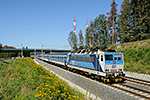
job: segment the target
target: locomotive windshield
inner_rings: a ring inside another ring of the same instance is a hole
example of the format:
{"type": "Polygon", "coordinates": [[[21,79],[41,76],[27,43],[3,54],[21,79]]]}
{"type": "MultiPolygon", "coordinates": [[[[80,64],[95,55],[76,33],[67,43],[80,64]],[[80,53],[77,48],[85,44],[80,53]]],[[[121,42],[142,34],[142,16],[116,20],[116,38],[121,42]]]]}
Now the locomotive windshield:
{"type": "Polygon", "coordinates": [[[105,59],[106,61],[109,60],[113,60],[113,55],[105,55],[105,59]]]}
{"type": "Polygon", "coordinates": [[[122,56],[120,55],[114,55],[115,60],[122,60],[122,56]]]}

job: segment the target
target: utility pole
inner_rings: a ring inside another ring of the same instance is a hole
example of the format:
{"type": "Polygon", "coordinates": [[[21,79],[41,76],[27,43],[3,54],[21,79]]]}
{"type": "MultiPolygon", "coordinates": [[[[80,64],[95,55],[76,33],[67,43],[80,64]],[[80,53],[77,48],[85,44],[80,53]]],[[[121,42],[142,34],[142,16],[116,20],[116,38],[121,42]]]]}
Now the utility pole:
{"type": "MultiPolygon", "coordinates": [[[[74,42],[73,45],[72,49],[76,50],[77,48],[77,40],[76,42],[77,38],[78,37],[74,37],[74,41],[72,42],[74,42]]],[[[74,27],[74,36],[76,35],[76,20],[74,15],[74,23],[73,21],[74,27]]]]}
{"type": "Polygon", "coordinates": [[[36,49],[34,49],[34,60],[36,56],[36,49]]]}
{"type": "Polygon", "coordinates": [[[23,57],[23,44],[21,44],[21,57],[23,57]]]}
{"type": "Polygon", "coordinates": [[[88,20],[86,20],[86,30],[88,27],[88,20]]]}
{"type": "Polygon", "coordinates": [[[76,34],[76,20],[74,15],[74,24],[73,22],[74,26],[74,34],[76,34]]]}
{"type": "Polygon", "coordinates": [[[41,42],[41,54],[43,54],[43,44],[41,42]]]}

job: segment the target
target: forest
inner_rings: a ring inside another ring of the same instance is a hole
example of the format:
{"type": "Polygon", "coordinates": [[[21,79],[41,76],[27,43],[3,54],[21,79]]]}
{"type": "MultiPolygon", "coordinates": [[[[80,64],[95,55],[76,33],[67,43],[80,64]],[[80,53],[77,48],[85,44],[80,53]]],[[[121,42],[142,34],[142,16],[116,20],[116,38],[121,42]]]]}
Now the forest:
{"type": "Polygon", "coordinates": [[[119,5],[114,1],[116,0],[112,0],[112,1],[110,4],[111,8],[110,11],[106,12],[106,14],[101,14],[92,21],[91,20],[89,26],[88,26],[85,31],[86,31],[84,38],[83,35],[82,31],[81,29],[77,35],[72,31],[70,32],[68,37],[68,41],[73,50],[86,48],[102,46],[103,44],[103,46],[119,44],[130,42],[138,41],[143,40],[150,39],[150,0],[125,0],[123,1],[121,6],[121,10],[118,15],[116,7],[119,5]]]}

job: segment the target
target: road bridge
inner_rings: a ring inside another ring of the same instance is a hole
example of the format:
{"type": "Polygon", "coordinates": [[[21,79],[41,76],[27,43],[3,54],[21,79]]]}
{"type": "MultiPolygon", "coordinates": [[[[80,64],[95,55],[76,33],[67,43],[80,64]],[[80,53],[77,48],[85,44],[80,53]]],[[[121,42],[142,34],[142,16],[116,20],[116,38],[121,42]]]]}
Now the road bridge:
{"type": "Polygon", "coordinates": [[[23,48],[25,49],[17,48],[0,48],[0,53],[21,53],[19,52],[23,51],[23,55],[25,56],[29,56],[31,52],[32,53],[36,52],[41,53],[43,50],[44,53],[57,52],[69,52],[72,50],[67,50],[53,49],[27,49],[23,48]]]}

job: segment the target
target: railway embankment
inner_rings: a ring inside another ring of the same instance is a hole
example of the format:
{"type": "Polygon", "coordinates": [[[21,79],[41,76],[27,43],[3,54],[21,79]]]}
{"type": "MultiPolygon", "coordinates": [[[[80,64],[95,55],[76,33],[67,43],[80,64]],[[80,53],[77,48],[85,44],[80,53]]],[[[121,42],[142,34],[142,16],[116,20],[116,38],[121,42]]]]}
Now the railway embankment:
{"type": "Polygon", "coordinates": [[[144,74],[149,74],[150,76],[150,39],[146,40],[145,40],[133,42],[125,43],[111,46],[107,47],[110,49],[114,49],[118,52],[122,52],[124,55],[124,60],[125,64],[124,71],[134,72],[144,74]]]}

